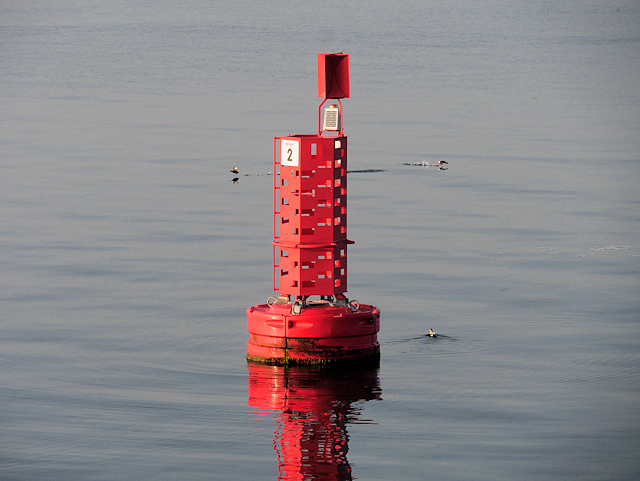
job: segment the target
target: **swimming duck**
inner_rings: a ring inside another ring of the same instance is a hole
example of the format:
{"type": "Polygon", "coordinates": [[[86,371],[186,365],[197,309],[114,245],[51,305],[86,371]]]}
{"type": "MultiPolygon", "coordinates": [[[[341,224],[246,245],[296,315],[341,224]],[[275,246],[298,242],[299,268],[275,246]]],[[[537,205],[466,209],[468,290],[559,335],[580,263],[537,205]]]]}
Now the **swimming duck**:
{"type": "Polygon", "coordinates": [[[436,333],[431,329],[430,328],[429,337],[438,337],[438,334],[436,333]]]}
{"type": "Polygon", "coordinates": [[[237,166],[235,167],[229,171],[232,173],[237,174],[239,171],[237,166]]]}
{"type": "Polygon", "coordinates": [[[437,163],[433,164],[426,161],[417,162],[409,163],[406,162],[402,164],[404,165],[417,166],[429,167],[433,166],[434,167],[439,167],[439,169],[444,170],[446,170],[445,169],[444,165],[449,163],[445,160],[441,160],[437,163]]]}

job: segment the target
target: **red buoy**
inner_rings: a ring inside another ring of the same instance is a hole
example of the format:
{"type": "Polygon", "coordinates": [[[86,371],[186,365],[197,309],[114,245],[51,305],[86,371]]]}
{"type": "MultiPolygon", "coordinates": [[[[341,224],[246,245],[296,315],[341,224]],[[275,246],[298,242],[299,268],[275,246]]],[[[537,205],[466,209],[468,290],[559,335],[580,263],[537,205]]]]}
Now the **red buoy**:
{"type": "Polygon", "coordinates": [[[279,294],[268,299],[267,303],[247,308],[247,325],[250,337],[247,347],[248,361],[272,364],[321,364],[352,360],[379,359],[379,345],[377,341],[380,313],[378,308],[349,300],[345,295],[347,291],[347,245],[355,243],[347,238],[347,138],[343,135],[341,98],[350,97],[348,54],[318,54],[319,96],[325,98],[319,108],[319,127],[317,135],[292,135],[274,138],[274,201],[273,290],[279,294]],[[324,107],[328,99],[335,99],[337,103],[324,107]]]}

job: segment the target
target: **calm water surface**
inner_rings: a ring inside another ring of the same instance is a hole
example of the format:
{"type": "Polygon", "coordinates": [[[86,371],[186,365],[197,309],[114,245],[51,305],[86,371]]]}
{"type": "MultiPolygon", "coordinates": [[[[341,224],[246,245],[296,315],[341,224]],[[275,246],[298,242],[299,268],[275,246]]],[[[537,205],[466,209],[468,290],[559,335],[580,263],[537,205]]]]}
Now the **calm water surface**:
{"type": "Polygon", "coordinates": [[[242,479],[629,480],[640,478],[640,7],[636,1],[507,1],[292,2],[126,2],[59,2],[7,1],[0,8],[0,476],[8,480],[242,479]],[[349,173],[350,297],[382,309],[382,359],[378,368],[329,371],[248,366],[245,361],[245,309],[271,296],[271,160],[273,136],[313,132],[317,125],[316,52],[350,52],[352,98],[343,101],[351,170],[383,170],[349,173]],[[402,164],[447,159],[448,170],[402,164]],[[423,336],[431,327],[441,335],[436,340],[423,336]],[[237,185],[228,169],[240,166],[237,185]]]}

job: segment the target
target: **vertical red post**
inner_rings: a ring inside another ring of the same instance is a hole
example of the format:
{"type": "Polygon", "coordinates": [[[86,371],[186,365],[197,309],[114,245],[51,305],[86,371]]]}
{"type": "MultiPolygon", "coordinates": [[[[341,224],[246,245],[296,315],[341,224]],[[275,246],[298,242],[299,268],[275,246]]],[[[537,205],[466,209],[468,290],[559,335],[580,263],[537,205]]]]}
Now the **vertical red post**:
{"type": "Polygon", "coordinates": [[[356,301],[350,302],[344,294],[347,290],[347,245],[354,242],[347,239],[347,140],[342,131],[342,106],[339,99],[350,96],[349,71],[349,55],[341,54],[318,54],[318,77],[319,95],[326,97],[319,109],[319,133],[315,135],[293,135],[275,138],[274,157],[274,192],[273,289],[279,296],[269,298],[267,304],[254,306],[247,310],[248,328],[251,336],[247,349],[247,356],[250,361],[272,363],[321,363],[350,359],[379,357],[377,334],[379,330],[379,310],[372,306],[361,305],[356,301]],[[330,98],[336,99],[340,105],[332,104],[325,109],[325,120],[322,124],[323,105],[330,98]],[[320,300],[309,300],[310,296],[320,296],[320,300]]]}

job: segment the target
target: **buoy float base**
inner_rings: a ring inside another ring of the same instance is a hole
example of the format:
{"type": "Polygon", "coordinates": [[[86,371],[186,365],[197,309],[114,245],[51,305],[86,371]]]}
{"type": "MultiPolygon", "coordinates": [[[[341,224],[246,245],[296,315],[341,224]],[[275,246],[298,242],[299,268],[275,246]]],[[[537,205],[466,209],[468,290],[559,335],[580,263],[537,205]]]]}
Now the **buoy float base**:
{"type": "Polygon", "coordinates": [[[293,302],[255,305],[247,309],[247,327],[251,337],[247,345],[247,362],[274,365],[326,365],[342,363],[377,363],[380,357],[380,347],[376,337],[380,327],[380,310],[372,305],[337,305],[328,301],[312,301],[300,309],[296,309],[293,302]]]}

